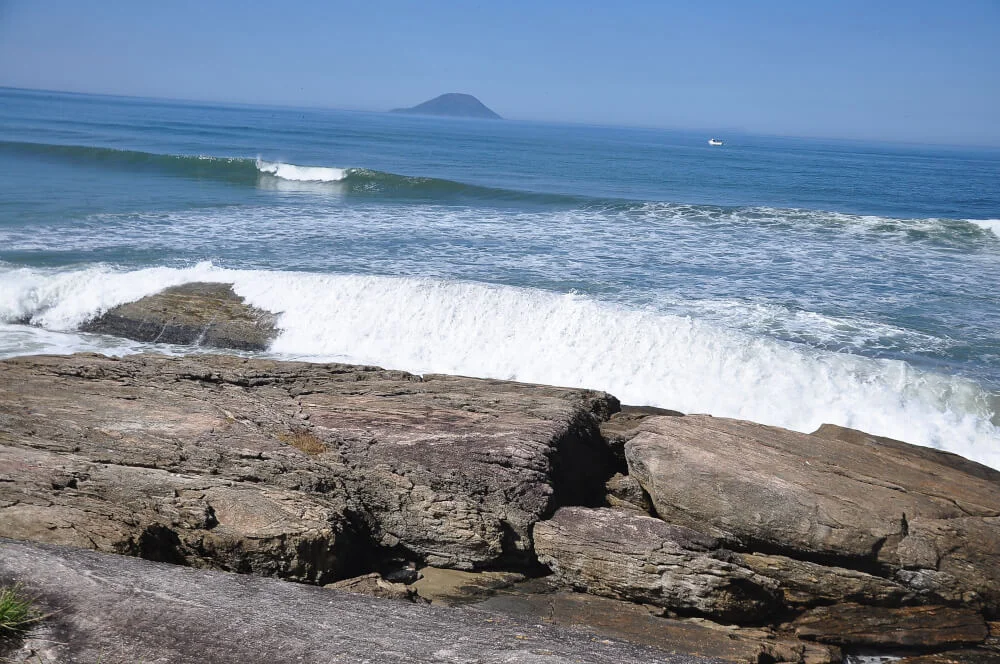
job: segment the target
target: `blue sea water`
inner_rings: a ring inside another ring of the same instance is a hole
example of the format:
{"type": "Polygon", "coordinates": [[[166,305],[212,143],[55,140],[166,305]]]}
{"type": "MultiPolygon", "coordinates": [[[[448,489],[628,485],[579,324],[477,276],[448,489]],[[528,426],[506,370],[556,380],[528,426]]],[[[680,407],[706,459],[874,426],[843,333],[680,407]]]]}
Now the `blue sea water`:
{"type": "Polygon", "coordinates": [[[45,352],[199,352],[196,348],[160,347],[76,332],[80,323],[117,304],[190,280],[228,281],[251,303],[279,312],[282,332],[266,355],[310,360],[363,362],[418,372],[448,372],[605,389],[627,402],[750,419],[807,431],[829,421],[952,451],[1000,468],[1000,151],[726,134],[723,147],[710,147],[705,134],[664,130],[414,117],[390,114],[204,104],[0,89],[0,356],[45,352]]]}

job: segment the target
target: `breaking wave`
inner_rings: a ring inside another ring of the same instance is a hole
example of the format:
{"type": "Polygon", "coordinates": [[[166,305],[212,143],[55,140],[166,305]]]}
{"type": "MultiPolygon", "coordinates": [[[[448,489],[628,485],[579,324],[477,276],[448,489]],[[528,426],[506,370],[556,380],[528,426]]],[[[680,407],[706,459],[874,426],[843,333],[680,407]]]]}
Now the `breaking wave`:
{"type": "MultiPolygon", "coordinates": [[[[973,381],[916,368],[900,360],[877,359],[825,351],[721,326],[689,316],[607,302],[587,296],[516,287],[435,279],[223,269],[203,263],[187,268],[160,267],[129,271],[100,266],[71,270],[0,268],[0,323],[32,323],[40,336],[35,342],[21,338],[15,347],[0,348],[0,355],[93,349],[93,336],[76,334],[77,325],[109,308],[177,284],[198,280],[232,282],[237,293],[256,306],[279,312],[281,332],[268,354],[282,358],[368,363],[417,372],[440,372],[603,389],[625,402],[749,419],[808,432],[827,421],[942,449],[1000,468],[1000,430],[992,423],[998,398],[973,381]]],[[[106,352],[133,352],[142,344],[132,344],[106,352]]]]}

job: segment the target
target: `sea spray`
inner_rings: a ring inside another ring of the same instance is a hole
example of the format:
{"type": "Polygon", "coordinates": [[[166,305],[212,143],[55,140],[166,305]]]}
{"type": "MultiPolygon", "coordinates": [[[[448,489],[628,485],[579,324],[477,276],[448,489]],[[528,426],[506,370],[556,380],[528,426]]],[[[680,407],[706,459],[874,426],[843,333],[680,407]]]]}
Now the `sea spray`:
{"type": "Polygon", "coordinates": [[[233,282],[236,292],[255,306],[280,313],[281,333],[268,354],[282,358],[368,363],[417,372],[442,372],[600,389],[616,394],[622,401],[747,419],[809,432],[826,421],[951,451],[1000,468],[1000,432],[992,423],[991,395],[973,381],[914,368],[905,362],[836,353],[756,335],[653,308],[632,307],[578,294],[452,280],[222,269],[205,262],[190,268],[149,268],[130,272],[99,265],[81,270],[16,269],[0,271],[0,321],[28,321],[47,330],[73,331],[81,322],[109,308],[180,283],[199,280],[233,282]]]}

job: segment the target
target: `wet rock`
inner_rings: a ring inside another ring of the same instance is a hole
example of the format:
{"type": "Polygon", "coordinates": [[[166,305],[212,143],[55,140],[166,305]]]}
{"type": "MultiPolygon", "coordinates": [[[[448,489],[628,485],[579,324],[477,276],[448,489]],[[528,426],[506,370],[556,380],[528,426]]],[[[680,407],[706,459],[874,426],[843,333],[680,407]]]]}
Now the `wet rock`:
{"type": "Polygon", "coordinates": [[[495,571],[485,571],[475,572],[429,567],[425,567],[420,570],[421,577],[413,585],[413,589],[423,598],[436,605],[459,606],[476,603],[493,594],[499,589],[508,587],[525,579],[525,575],[517,572],[495,571]]]}
{"type": "Polygon", "coordinates": [[[625,448],[630,471],[650,496],[660,518],[710,534],[737,548],[782,554],[794,558],[893,576],[895,581],[922,593],[933,593],[950,601],[983,605],[994,613],[1000,604],[1000,473],[951,454],[864,435],[846,440],[825,435],[808,435],[742,421],[700,416],[646,418],[625,448]]]}
{"type": "Polygon", "coordinates": [[[545,594],[517,593],[516,586],[477,604],[477,608],[504,613],[557,625],[586,627],[612,639],[651,646],[670,653],[688,653],[729,662],[756,664],[761,662],[815,664],[839,664],[843,659],[838,647],[803,641],[762,628],[743,628],[721,625],[702,619],[674,620],[653,615],[648,607],[582,593],[556,592],[545,594]]]}
{"type": "Polygon", "coordinates": [[[116,359],[84,354],[66,357],[23,357],[0,362],[0,479],[0,536],[84,546],[197,565],[267,573],[323,583],[371,569],[371,547],[399,550],[404,557],[457,568],[532,561],[531,526],[562,502],[600,504],[612,459],[597,430],[598,417],[618,404],[604,393],[446,376],[418,376],[368,367],[254,360],[226,356],[174,357],[142,355],[116,359]]]}
{"type": "Polygon", "coordinates": [[[685,527],[669,525],[655,518],[623,510],[568,507],[558,510],[551,520],[536,523],[534,534],[536,551],[540,562],[548,566],[562,583],[596,595],[649,604],[679,612],[692,613],[739,621],[760,621],[779,604],[776,582],[739,565],[717,559],[711,554],[718,541],[685,527]]]}
{"type": "Polygon", "coordinates": [[[592,632],[549,626],[501,614],[392,601],[259,577],[193,569],[78,549],[0,540],[0,582],[20,581],[48,618],[28,634],[20,653],[36,652],[30,661],[172,664],[247,664],[352,662],[466,664],[546,663],[641,664],[645,663],[692,664],[708,660],[688,655],[673,655],[653,648],[603,639],[592,632]]]}
{"type": "Polygon", "coordinates": [[[401,601],[418,602],[422,600],[415,590],[402,583],[396,583],[385,580],[377,573],[371,573],[335,582],[324,586],[327,589],[401,601]]]}
{"type": "Polygon", "coordinates": [[[796,619],[792,624],[797,637],[843,646],[896,647],[938,649],[983,643],[988,635],[988,630],[982,615],[968,609],[954,607],[930,606],[895,608],[865,606],[849,603],[811,609],[796,619]]]}
{"type": "Polygon", "coordinates": [[[248,305],[233,291],[232,284],[201,282],[193,282],[168,288],[156,294],[115,307],[81,326],[82,331],[112,335],[147,342],[194,345],[242,350],[266,350],[278,333],[276,326],[277,315],[248,305]]]}

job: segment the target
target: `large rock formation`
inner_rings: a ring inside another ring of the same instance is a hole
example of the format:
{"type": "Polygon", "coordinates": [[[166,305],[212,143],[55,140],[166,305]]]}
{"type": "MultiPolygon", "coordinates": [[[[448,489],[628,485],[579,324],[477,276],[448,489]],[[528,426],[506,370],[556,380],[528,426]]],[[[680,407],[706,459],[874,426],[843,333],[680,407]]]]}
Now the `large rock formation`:
{"type": "Polygon", "coordinates": [[[50,615],[11,653],[0,652],[5,661],[47,664],[58,662],[99,662],[111,664],[250,664],[284,662],[323,664],[331,662],[533,664],[641,664],[645,663],[692,664],[714,661],[601,638],[590,631],[560,629],[495,613],[444,608],[380,599],[258,577],[192,569],[76,549],[0,540],[0,582],[20,581],[24,592],[36,598],[39,610],[50,615]]]}
{"type": "Polygon", "coordinates": [[[547,566],[566,584],[593,594],[659,606],[677,611],[707,615],[726,620],[761,621],[778,605],[777,583],[744,567],[712,557],[711,551],[719,546],[716,540],[684,527],[670,525],[658,519],[622,510],[567,507],[559,510],[551,520],[540,522],[535,527],[535,547],[540,561],[547,566]]]}
{"type": "Polygon", "coordinates": [[[0,536],[83,546],[184,563],[326,582],[365,566],[373,547],[400,549],[405,556],[441,566],[464,568],[532,561],[531,526],[563,503],[600,503],[611,463],[596,422],[618,406],[616,400],[601,393],[443,376],[424,377],[367,367],[289,363],[218,356],[189,357],[135,356],[119,359],[79,355],[11,359],[0,365],[0,536]]]}
{"type": "MultiPolygon", "coordinates": [[[[646,418],[625,446],[630,471],[650,496],[660,519],[717,537],[731,547],[885,575],[916,593],[937,596],[946,601],[983,606],[992,614],[1000,608],[1000,473],[952,454],[841,430],[826,429],[819,435],[808,435],[751,423],[704,416],[646,418]]],[[[889,588],[876,583],[867,601],[880,602],[889,588]]]]}
{"type": "Polygon", "coordinates": [[[250,350],[266,350],[277,334],[276,314],[247,305],[233,290],[232,285],[223,283],[193,282],[169,288],[136,301],[117,306],[81,326],[83,331],[124,337],[138,341],[250,350]]]}

